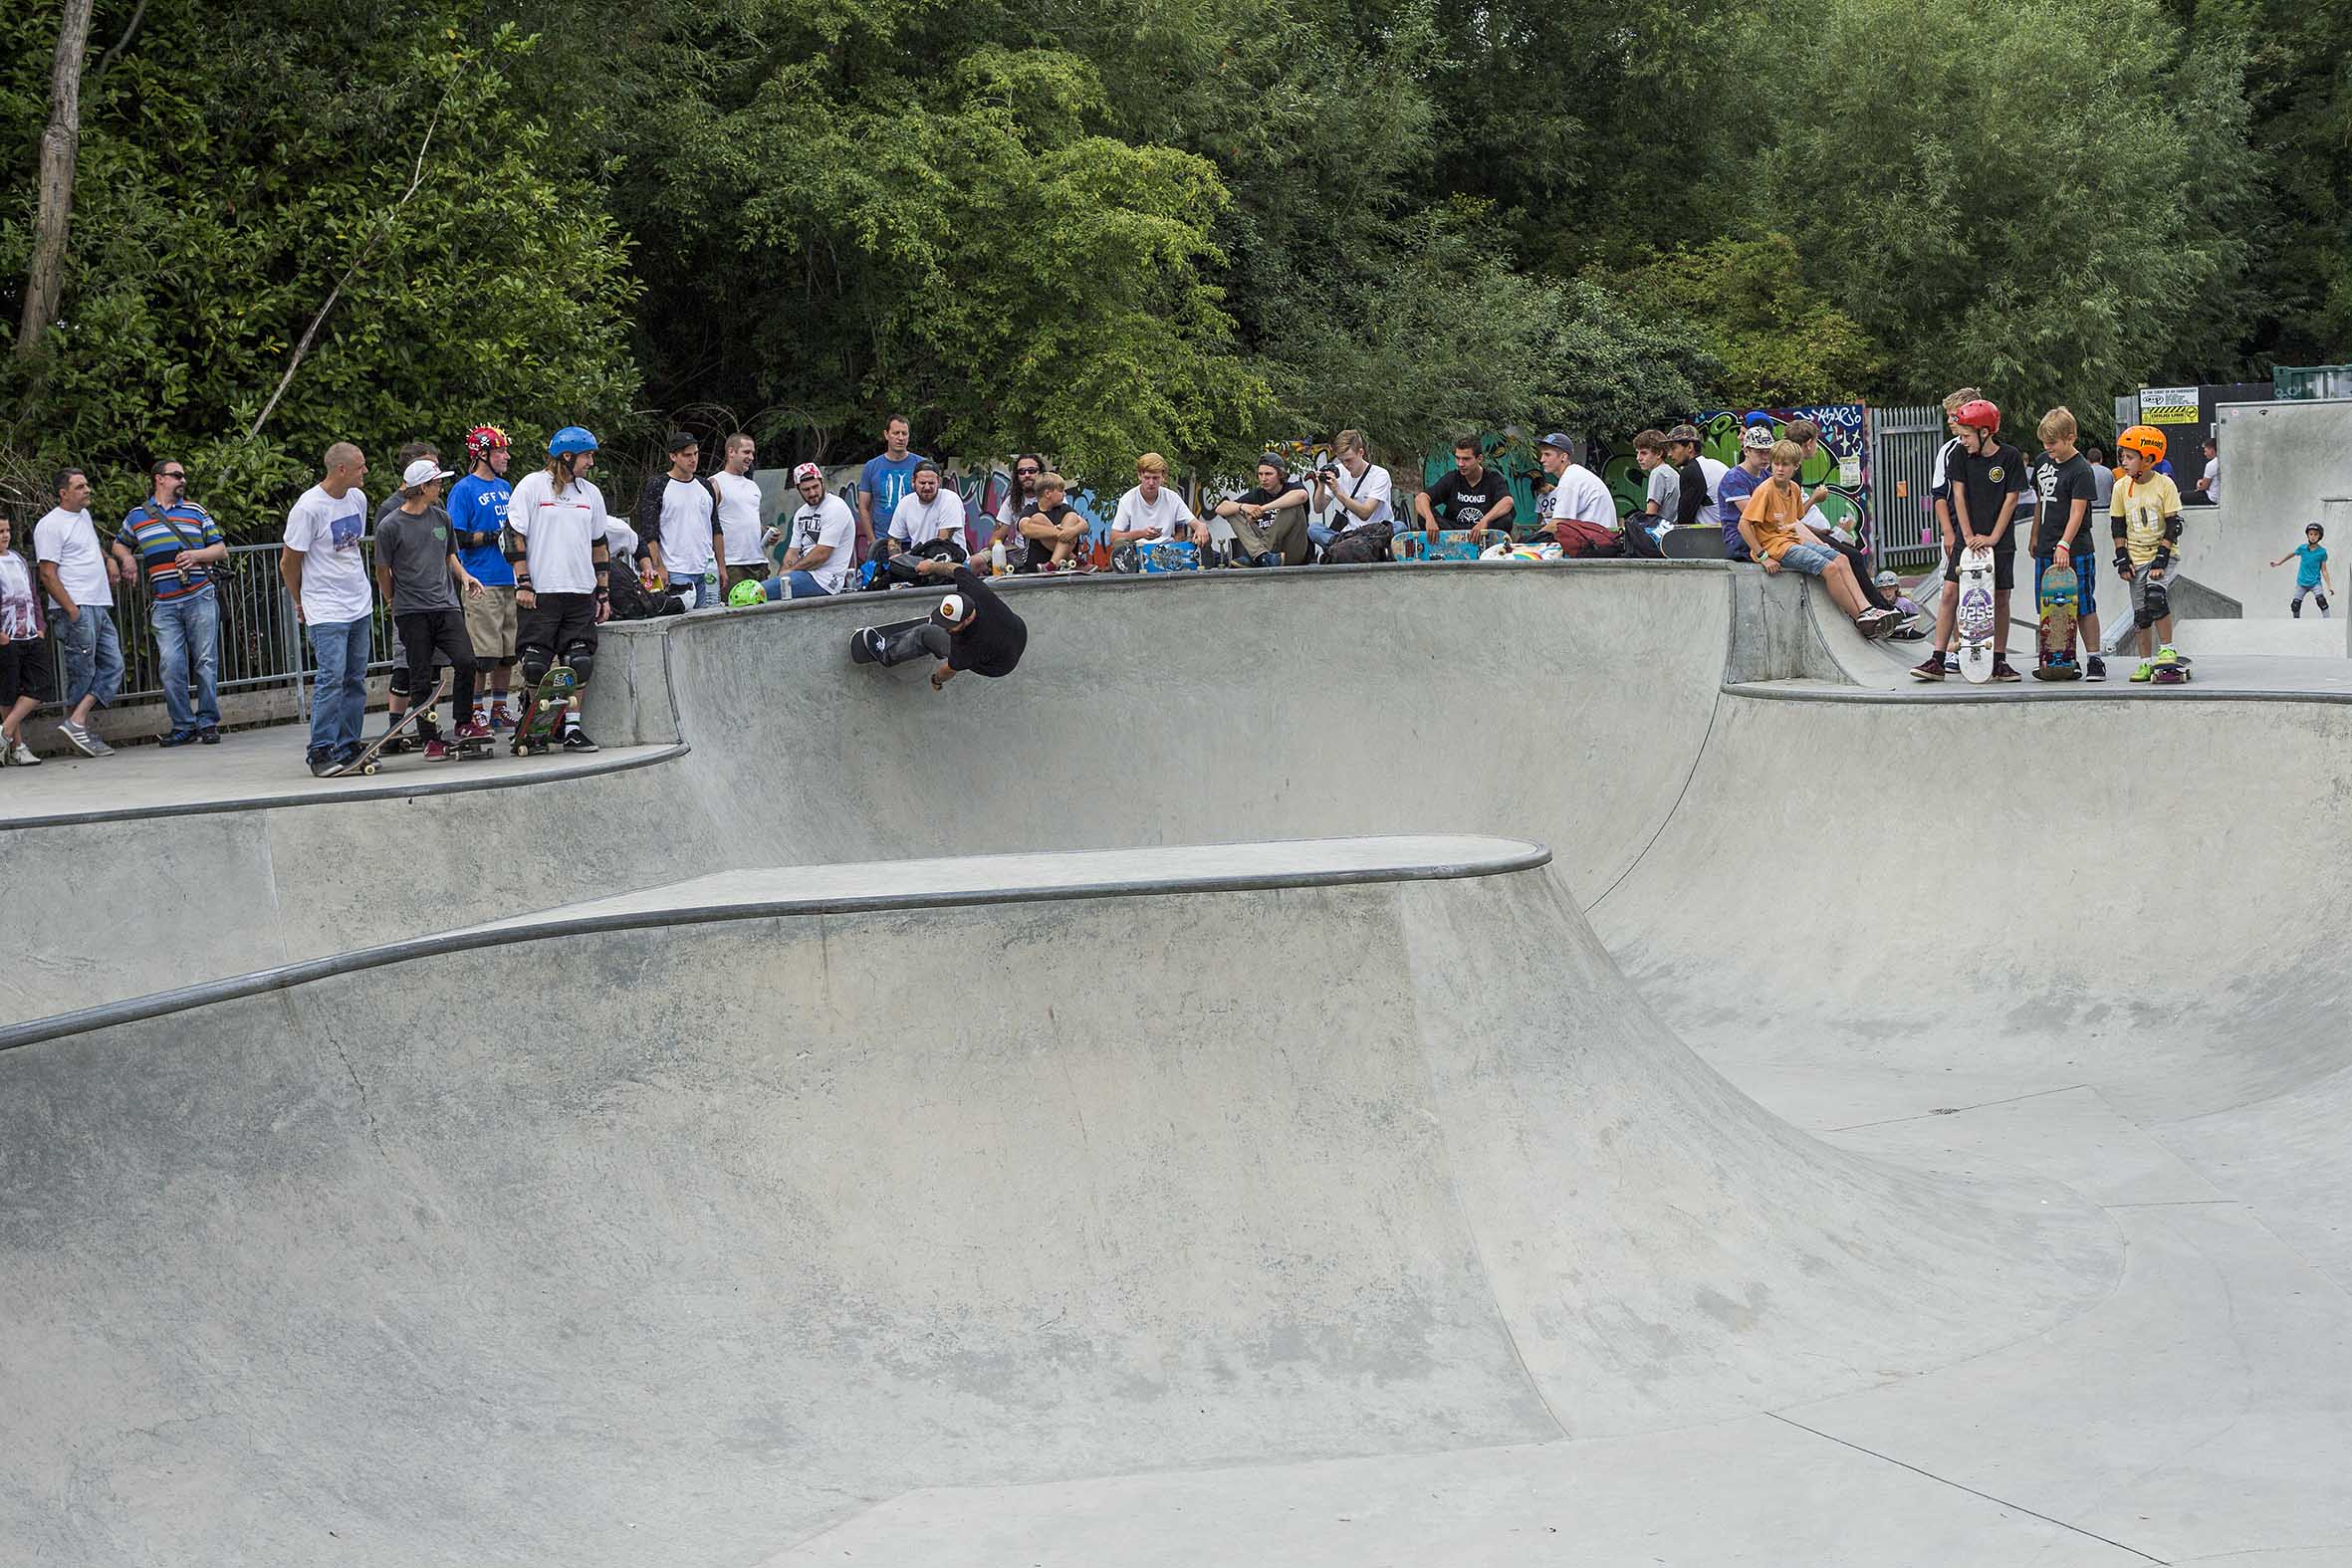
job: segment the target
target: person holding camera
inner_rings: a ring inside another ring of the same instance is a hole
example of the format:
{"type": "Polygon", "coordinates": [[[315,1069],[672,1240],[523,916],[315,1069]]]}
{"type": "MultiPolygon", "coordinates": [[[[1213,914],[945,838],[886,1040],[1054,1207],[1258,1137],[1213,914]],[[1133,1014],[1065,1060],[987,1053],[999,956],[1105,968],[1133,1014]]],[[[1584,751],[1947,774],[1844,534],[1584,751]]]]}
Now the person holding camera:
{"type": "Polygon", "coordinates": [[[1321,551],[1325,564],[1387,560],[1394,526],[1393,483],[1386,469],[1370,462],[1367,439],[1359,429],[1341,430],[1333,442],[1333,459],[1324,463],[1312,476],[1314,506],[1319,513],[1329,507],[1332,526],[1309,524],[1309,538],[1321,551]]]}

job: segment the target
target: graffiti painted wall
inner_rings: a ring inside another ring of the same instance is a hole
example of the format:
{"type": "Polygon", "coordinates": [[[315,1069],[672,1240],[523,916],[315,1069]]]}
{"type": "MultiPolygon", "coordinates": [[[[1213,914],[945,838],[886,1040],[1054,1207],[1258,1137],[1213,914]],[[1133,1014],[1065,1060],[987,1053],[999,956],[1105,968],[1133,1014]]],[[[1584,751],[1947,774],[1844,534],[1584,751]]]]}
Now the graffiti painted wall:
{"type": "MultiPolygon", "coordinates": [[[[1823,439],[1813,458],[1802,469],[1798,478],[1805,488],[1826,484],[1831,492],[1820,506],[1832,523],[1867,539],[1871,507],[1867,406],[1851,403],[1746,411],[1710,411],[1694,421],[1702,432],[1702,454],[1731,466],[1741,461],[1740,441],[1747,422],[1760,413],[1769,416],[1775,437],[1783,433],[1790,420],[1810,419],[1820,427],[1823,439]]],[[[1645,503],[1645,486],[1628,444],[1625,452],[1608,456],[1600,472],[1624,512],[1637,510],[1645,503]]]]}

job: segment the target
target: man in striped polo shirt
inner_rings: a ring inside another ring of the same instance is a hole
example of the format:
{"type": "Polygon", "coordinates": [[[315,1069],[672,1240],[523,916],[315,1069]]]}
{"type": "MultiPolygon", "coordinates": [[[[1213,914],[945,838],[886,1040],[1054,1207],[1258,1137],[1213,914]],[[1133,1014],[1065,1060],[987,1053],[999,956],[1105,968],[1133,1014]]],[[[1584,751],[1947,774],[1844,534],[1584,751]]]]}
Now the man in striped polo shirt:
{"type": "Polygon", "coordinates": [[[229,554],[219,526],[201,507],[183,499],[187,476],[182,462],[165,459],[153,463],[151,497],[125,516],[116,544],[136,558],[152,601],[150,610],[170,731],[157,741],[160,747],[218,743],[220,717],[217,691],[218,601],[212,571],[229,554]]]}

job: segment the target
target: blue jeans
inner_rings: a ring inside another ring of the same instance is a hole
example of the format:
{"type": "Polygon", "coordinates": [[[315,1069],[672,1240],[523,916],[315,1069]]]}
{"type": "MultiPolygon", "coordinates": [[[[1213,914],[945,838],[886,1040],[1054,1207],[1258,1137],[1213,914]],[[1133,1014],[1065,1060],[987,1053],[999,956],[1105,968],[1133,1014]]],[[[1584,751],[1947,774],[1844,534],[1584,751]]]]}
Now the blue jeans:
{"type": "Polygon", "coordinates": [[[110,611],[106,606],[82,605],[77,620],[70,620],[53,606],[48,621],[64,656],[65,676],[64,706],[69,716],[84,698],[95,695],[98,707],[107,707],[119,692],[123,671],[121,645],[110,611]]]}
{"type": "Polygon", "coordinates": [[[1327,547],[1340,536],[1340,530],[1315,523],[1308,523],[1307,532],[1310,543],[1318,549],[1327,547]]]}
{"type": "Polygon", "coordinates": [[[220,721],[217,691],[218,597],[211,587],[151,606],[151,623],[157,642],[162,690],[173,734],[182,734],[201,729],[216,729],[220,721]]]}
{"type": "Polygon", "coordinates": [[[310,762],[343,758],[359,747],[364,708],[366,671],[371,647],[371,620],[364,616],[344,623],[312,624],[308,628],[317,666],[313,695],[310,740],[306,755],[310,762]]]}
{"type": "Polygon", "coordinates": [[[723,596],[709,576],[698,574],[686,582],[673,581],[671,591],[681,596],[689,610],[711,607],[723,603],[723,596]]]}
{"type": "Polygon", "coordinates": [[[797,569],[782,576],[771,576],[764,581],[763,588],[769,600],[832,596],[809,571],[797,569]]]}

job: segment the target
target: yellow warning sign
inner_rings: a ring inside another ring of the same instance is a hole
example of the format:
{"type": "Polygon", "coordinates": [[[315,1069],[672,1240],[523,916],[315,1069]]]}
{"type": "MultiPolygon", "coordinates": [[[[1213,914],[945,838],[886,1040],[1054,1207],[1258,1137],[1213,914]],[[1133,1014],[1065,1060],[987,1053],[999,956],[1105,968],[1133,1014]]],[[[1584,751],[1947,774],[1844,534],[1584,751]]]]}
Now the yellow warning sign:
{"type": "Polygon", "coordinates": [[[2199,400],[2197,387],[2144,387],[2139,392],[2140,411],[2142,422],[2158,425],[2197,423],[2199,418],[2199,400]]]}

